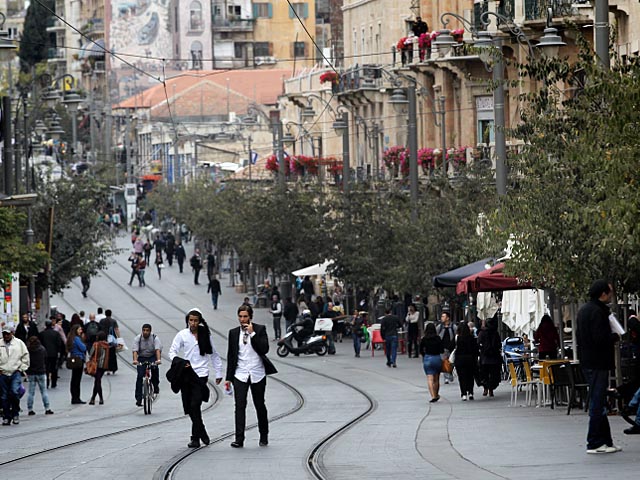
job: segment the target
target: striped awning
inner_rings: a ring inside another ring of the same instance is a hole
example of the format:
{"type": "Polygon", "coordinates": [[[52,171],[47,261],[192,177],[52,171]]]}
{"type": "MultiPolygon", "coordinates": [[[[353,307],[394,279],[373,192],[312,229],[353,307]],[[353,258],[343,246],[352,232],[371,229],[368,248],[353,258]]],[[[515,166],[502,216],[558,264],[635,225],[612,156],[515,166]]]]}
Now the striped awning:
{"type": "Polygon", "coordinates": [[[96,43],[90,41],[86,43],[82,47],[80,54],[80,58],[99,57],[105,57],[105,43],[104,39],[99,39],[94,42],[96,43]]]}

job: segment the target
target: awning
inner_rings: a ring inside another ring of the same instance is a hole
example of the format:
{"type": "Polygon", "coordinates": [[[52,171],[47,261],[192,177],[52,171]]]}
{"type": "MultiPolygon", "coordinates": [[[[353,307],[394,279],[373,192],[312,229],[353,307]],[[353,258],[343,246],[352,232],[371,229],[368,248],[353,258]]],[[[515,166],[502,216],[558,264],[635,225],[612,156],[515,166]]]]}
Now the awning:
{"type": "Polygon", "coordinates": [[[292,275],[296,276],[300,276],[305,277],[303,276],[325,275],[327,272],[327,268],[334,263],[330,260],[326,260],[323,263],[309,266],[292,272],[292,275]]]}
{"type": "Polygon", "coordinates": [[[80,52],[80,58],[99,57],[105,57],[105,43],[104,39],[99,39],[94,42],[96,43],[90,41],[83,45],[80,52]]]}
{"type": "Polygon", "coordinates": [[[433,285],[440,288],[447,287],[456,287],[458,283],[464,278],[482,271],[485,269],[485,265],[493,262],[493,258],[489,257],[481,260],[438,275],[433,278],[433,285]]]}
{"type": "Polygon", "coordinates": [[[505,263],[499,263],[490,268],[464,278],[457,284],[456,291],[459,294],[464,294],[476,292],[485,292],[509,290],[527,289],[531,288],[531,282],[521,282],[517,277],[508,277],[503,274],[505,263]]]}

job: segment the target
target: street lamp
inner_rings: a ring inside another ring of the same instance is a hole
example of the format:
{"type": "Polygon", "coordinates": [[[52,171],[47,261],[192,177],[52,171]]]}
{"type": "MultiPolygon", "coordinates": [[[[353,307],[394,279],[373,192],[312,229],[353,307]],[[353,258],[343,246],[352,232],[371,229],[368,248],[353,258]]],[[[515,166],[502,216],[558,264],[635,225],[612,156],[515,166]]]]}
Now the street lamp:
{"type": "MultiPolygon", "coordinates": [[[[535,58],[535,50],[528,38],[513,21],[495,12],[487,11],[482,14],[481,19],[483,31],[477,32],[474,26],[466,19],[454,13],[446,12],[441,15],[441,21],[443,28],[432,45],[445,53],[455,42],[446,27],[449,21],[444,18],[449,17],[455,18],[465,25],[475,39],[474,46],[479,49],[479,56],[486,68],[492,71],[494,87],[494,124],[496,167],[496,183],[498,195],[506,195],[507,176],[506,163],[505,117],[504,108],[505,101],[504,86],[504,56],[500,46],[501,38],[492,36],[486,29],[490,23],[490,16],[494,17],[514,35],[519,43],[528,47],[528,55],[530,60],[535,58]]],[[[546,27],[543,36],[536,46],[548,57],[557,55],[559,48],[566,45],[558,34],[558,30],[552,27],[552,9],[548,7],[546,27]]]]}
{"type": "Polygon", "coordinates": [[[336,112],[341,112],[341,116],[336,118],[333,124],[334,129],[338,135],[342,134],[343,152],[343,171],[342,175],[343,191],[345,195],[349,194],[350,187],[349,183],[350,179],[350,160],[349,127],[349,112],[345,107],[339,106],[336,112]]]}
{"type": "MultiPolygon", "coordinates": [[[[65,104],[71,116],[72,122],[72,158],[75,157],[77,150],[77,114],[78,108],[80,104],[83,100],[81,96],[76,93],[75,90],[71,90],[65,94],[64,99],[61,103],[65,104]]],[[[92,156],[94,153],[92,151],[92,156]]]]}

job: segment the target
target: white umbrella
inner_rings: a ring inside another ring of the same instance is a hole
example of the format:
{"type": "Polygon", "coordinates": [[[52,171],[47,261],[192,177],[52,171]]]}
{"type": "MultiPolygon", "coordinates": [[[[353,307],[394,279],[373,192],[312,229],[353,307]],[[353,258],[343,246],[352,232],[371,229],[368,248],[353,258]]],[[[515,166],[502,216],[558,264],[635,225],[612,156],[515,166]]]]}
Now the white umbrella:
{"type": "Polygon", "coordinates": [[[334,262],[330,260],[326,260],[322,263],[309,266],[292,272],[292,275],[296,276],[300,276],[305,277],[303,276],[325,275],[327,272],[327,268],[334,262]]]}

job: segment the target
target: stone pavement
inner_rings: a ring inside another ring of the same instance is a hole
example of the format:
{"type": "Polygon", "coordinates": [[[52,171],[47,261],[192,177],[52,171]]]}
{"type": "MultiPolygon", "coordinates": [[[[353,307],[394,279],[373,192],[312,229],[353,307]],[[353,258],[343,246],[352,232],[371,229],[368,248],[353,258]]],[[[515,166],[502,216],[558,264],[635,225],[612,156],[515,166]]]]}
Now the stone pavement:
{"type": "MultiPolygon", "coordinates": [[[[331,378],[340,379],[365,391],[375,399],[374,412],[336,438],[322,452],[321,467],[331,479],[381,478],[479,479],[600,478],[612,474],[622,478],[634,478],[637,473],[640,438],[623,436],[624,421],[618,417],[610,417],[615,442],[625,451],[609,455],[586,455],[585,439],[588,416],[576,409],[567,417],[565,409],[509,407],[509,387],[503,383],[492,400],[477,394],[474,402],[460,402],[457,382],[441,387],[442,401],[429,405],[425,377],[419,360],[400,356],[397,369],[386,368],[382,352],[363,351],[362,358],[354,358],[350,339],[337,344],[337,355],[277,358],[274,343],[270,355],[280,372],[268,381],[267,404],[271,417],[297,408],[297,399],[276,377],[300,390],[305,402],[299,411],[270,424],[270,446],[259,449],[256,429],[248,431],[244,450],[229,449],[229,440],[199,450],[177,469],[174,478],[231,479],[311,478],[306,467],[306,457],[317,442],[369,408],[363,395],[331,378]]],[[[54,416],[44,416],[40,396],[36,394],[36,417],[23,416],[20,425],[0,428],[0,464],[20,456],[77,440],[76,446],[34,456],[28,460],[0,465],[1,478],[71,479],[129,477],[152,478],[157,469],[178,453],[185,451],[190,429],[189,419],[182,415],[179,397],[171,392],[164,377],[168,364],[162,366],[161,394],[150,417],[134,404],[133,391],[135,372],[123,362],[131,357],[130,350],[121,354],[118,374],[104,377],[106,398],[104,406],[70,405],[69,371],[63,370],[59,388],[49,391],[54,416]],[[154,425],[90,442],[85,439],[108,433],[150,424],[154,425]]],[[[164,344],[166,354],[177,328],[183,328],[186,310],[199,305],[211,326],[223,335],[236,324],[235,310],[244,295],[235,292],[225,275],[219,309],[213,310],[204,284],[194,286],[189,269],[180,275],[176,265],[164,269],[161,281],[153,268],[147,269],[147,288],[126,286],[129,276],[125,252],[92,284],[88,299],[81,298],[79,281],[52,302],[68,315],[77,310],[95,311],[96,307],[112,308],[128,345],[144,323],[151,323],[164,344]]],[[[233,431],[233,401],[216,389],[222,400],[203,413],[211,438],[233,431]]],[[[265,309],[258,309],[254,321],[266,324],[271,336],[270,317],[265,309]]],[[[226,355],[226,340],[215,334],[214,343],[222,355],[226,355]]],[[[85,376],[82,386],[83,399],[88,400],[92,379],[85,376]]],[[[255,414],[250,403],[247,416],[248,423],[255,423],[255,414]]],[[[26,411],[26,397],[21,404],[26,411]]]]}

